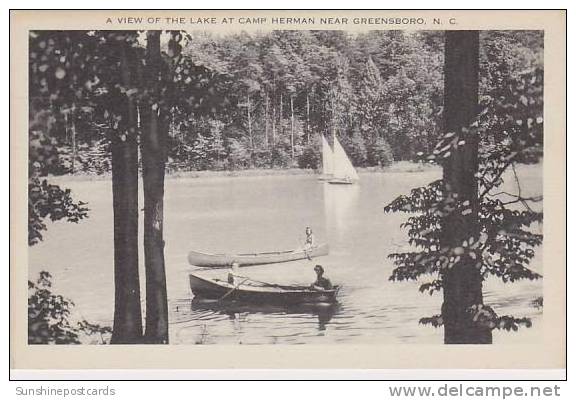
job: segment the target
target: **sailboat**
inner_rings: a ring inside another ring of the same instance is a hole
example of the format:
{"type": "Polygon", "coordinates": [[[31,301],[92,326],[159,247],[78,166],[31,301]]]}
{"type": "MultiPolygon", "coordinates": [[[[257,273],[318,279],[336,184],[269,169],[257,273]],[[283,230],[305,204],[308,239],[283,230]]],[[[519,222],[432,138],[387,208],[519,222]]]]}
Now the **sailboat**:
{"type": "Polygon", "coordinates": [[[325,181],[329,180],[333,178],[334,163],[333,161],[334,155],[333,157],[333,152],[329,144],[324,135],[322,135],[322,174],[318,180],[325,181]]]}
{"type": "Polygon", "coordinates": [[[332,153],[332,176],[327,182],[331,184],[352,184],[359,180],[359,177],[355,169],[343,148],[335,135],[334,136],[334,149],[332,153]]]}

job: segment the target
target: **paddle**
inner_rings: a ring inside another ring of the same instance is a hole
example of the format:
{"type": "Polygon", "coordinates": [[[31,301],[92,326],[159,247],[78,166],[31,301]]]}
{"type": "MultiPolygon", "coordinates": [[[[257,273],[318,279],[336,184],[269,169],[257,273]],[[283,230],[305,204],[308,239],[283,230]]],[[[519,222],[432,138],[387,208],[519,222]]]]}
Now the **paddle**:
{"type": "Polygon", "coordinates": [[[218,301],[222,301],[224,299],[237,289],[238,289],[240,285],[241,285],[248,280],[250,279],[248,277],[231,289],[224,295],[219,299],[218,300],[218,301]]]}

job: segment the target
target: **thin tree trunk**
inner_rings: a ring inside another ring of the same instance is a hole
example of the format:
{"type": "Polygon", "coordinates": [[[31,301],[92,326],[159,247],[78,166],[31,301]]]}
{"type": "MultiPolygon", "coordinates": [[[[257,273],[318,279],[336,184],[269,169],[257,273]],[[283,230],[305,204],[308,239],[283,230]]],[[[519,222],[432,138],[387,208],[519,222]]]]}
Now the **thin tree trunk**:
{"type": "Polygon", "coordinates": [[[281,91],[280,95],[279,114],[279,131],[281,135],[284,133],[283,124],[283,95],[281,91]]]}
{"type": "Polygon", "coordinates": [[[72,150],[71,169],[73,175],[75,172],[75,163],[77,154],[76,135],[76,127],[75,123],[76,113],[76,109],[75,104],[73,104],[71,110],[71,124],[70,128],[71,136],[71,144],[72,150]]]}
{"type": "Polygon", "coordinates": [[[335,111],[334,106],[335,108],[334,101],[334,97],[332,94],[330,99],[331,103],[331,127],[333,139],[336,137],[337,126],[336,121],[335,111]]]}
{"type": "Polygon", "coordinates": [[[276,109],[274,99],[272,101],[272,132],[270,156],[270,165],[273,169],[274,165],[274,155],[273,153],[275,148],[276,138],[276,109]]]}
{"type": "Polygon", "coordinates": [[[310,141],[310,107],[309,94],[307,91],[306,96],[306,127],[307,143],[311,142],[310,141]]]}
{"type": "MultiPolygon", "coordinates": [[[[445,128],[447,132],[460,132],[461,128],[469,125],[477,113],[478,99],[479,41],[479,31],[447,31],[445,39],[445,79],[444,100],[445,128]]],[[[476,261],[467,256],[462,256],[461,260],[444,274],[442,315],[444,323],[445,344],[486,344],[492,342],[491,330],[476,324],[472,319],[469,308],[483,303],[481,271],[475,267],[476,261]]],[[[478,210],[479,206],[478,191],[475,175],[478,170],[478,142],[476,137],[470,134],[465,138],[465,143],[454,150],[443,166],[443,174],[446,198],[455,198],[462,202],[469,201],[473,212],[465,215],[455,211],[443,219],[441,245],[454,249],[461,246],[464,240],[478,237],[478,210]]]]}
{"type": "Polygon", "coordinates": [[[168,128],[167,120],[160,105],[160,96],[159,79],[162,60],[160,49],[160,31],[147,31],[147,53],[146,76],[151,85],[151,94],[149,103],[142,108],[142,138],[141,145],[143,165],[144,200],[144,245],[146,280],[146,312],[145,339],[147,343],[168,344],[168,313],[163,234],[163,206],[167,132],[168,128]]]}
{"type": "Polygon", "coordinates": [[[253,158],[254,150],[254,146],[252,128],[251,107],[250,95],[248,93],[247,95],[247,111],[248,127],[249,137],[250,147],[250,151],[251,161],[253,158]]]}
{"type": "Polygon", "coordinates": [[[294,159],[295,155],[294,144],[295,146],[294,133],[294,123],[295,125],[294,118],[294,117],[293,96],[292,93],[290,97],[291,118],[291,137],[290,135],[291,143],[291,156],[292,160],[294,159]]]}
{"type": "Polygon", "coordinates": [[[268,149],[269,146],[269,98],[267,90],[265,93],[265,144],[268,149]]]}
{"type": "Polygon", "coordinates": [[[275,144],[276,138],[276,108],[273,102],[272,113],[272,146],[276,145],[275,144]]]}
{"type": "MultiPolygon", "coordinates": [[[[142,335],[142,321],[138,264],[138,172],[137,111],[135,101],[129,97],[122,96],[115,105],[115,111],[121,113],[120,125],[112,132],[111,143],[114,237],[114,273],[115,295],[113,331],[111,343],[118,344],[141,343],[142,335]]],[[[130,87],[133,81],[125,43],[123,49],[121,59],[121,68],[122,80],[125,87],[130,87]]]]}

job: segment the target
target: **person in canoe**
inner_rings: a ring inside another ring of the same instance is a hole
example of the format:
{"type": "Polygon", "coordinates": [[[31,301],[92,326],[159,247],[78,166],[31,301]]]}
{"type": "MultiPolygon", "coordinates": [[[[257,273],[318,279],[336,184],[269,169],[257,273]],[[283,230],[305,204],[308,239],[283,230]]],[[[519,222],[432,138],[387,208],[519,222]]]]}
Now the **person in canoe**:
{"type": "Polygon", "coordinates": [[[315,237],[310,227],[306,227],[306,228],[305,232],[306,236],[304,244],[304,249],[310,249],[316,246],[315,237]]]}
{"type": "Polygon", "coordinates": [[[310,227],[306,227],[305,233],[306,237],[304,242],[303,249],[306,255],[306,257],[310,260],[312,259],[309,253],[316,245],[315,237],[310,227]]]}
{"type": "Polygon", "coordinates": [[[327,278],[323,276],[324,272],[324,268],[320,265],[315,265],[314,270],[317,276],[316,281],[311,284],[310,288],[316,290],[332,290],[333,286],[330,280],[327,278]]]}

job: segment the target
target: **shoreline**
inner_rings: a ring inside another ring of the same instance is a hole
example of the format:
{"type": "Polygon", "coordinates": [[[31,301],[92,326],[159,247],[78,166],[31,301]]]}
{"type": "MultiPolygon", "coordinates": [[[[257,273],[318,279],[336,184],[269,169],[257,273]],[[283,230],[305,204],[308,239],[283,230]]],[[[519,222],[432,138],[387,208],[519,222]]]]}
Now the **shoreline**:
{"type": "MultiPolygon", "coordinates": [[[[252,169],[236,170],[215,170],[193,171],[179,171],[167,172],[165,176],[165,180],[186,178],[191,179],[220,178],[235,178],[252,177],[285,176],[321,175],[321,170],[294,168],[279,168],[275,169],[257,168],[252,169]]],[[[406,161],[400,161],[386,167],[358,167],[356,169],[359,174],[382,173],[414,173],[438,170],[442,167],[436,165],[410,162],[406,161]]],[[[78,173],[73,175],[66,175],[50,176],[46,177],[51,181],[100,181],[111,180],[111,173],[99,175],[78,173]]]]}

